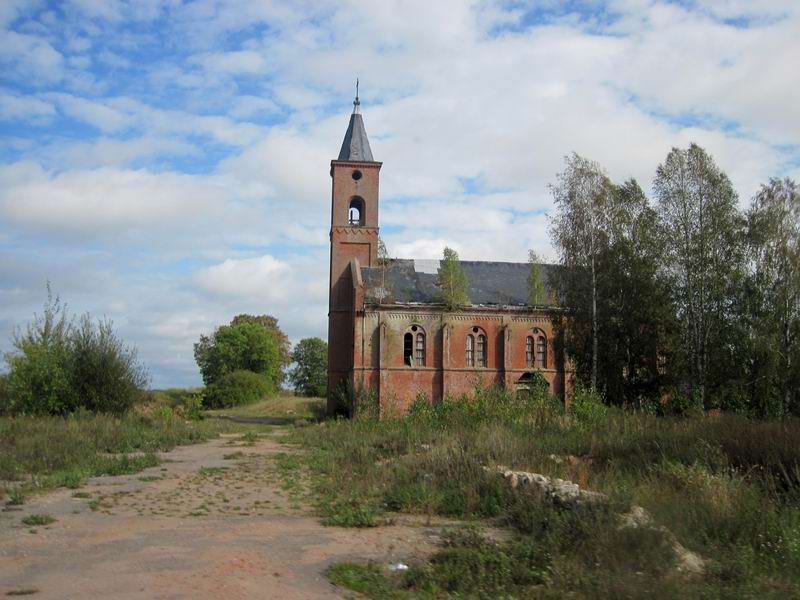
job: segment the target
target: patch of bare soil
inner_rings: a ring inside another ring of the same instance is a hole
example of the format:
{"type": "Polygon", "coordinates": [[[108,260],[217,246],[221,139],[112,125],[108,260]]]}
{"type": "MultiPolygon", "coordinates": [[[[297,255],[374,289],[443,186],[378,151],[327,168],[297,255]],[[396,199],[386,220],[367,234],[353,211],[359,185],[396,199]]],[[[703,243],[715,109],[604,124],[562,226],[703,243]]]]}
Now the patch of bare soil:
{"type": "Polygon", "coordinates": [[[30,591],[32,598],[137,598],[160,599],[197,598],[324,598],[344,595],[323,576],[327,567],[336,562],[373,560],[383,563],[418,561],[434,551],[440,528],[407,517],[392,525],[369,529],[348,529],[322,526],[303,501],[301,491],[281,483],[274,458],[288,450],[274,437],[261,437],[251,446],[236,436],[227,436],[204,444],[181,447],[161,456],[168,462],[134,475],[95,478],[79,490],[62,490],[30,499],[20,510],[0,512],[0,595],[30,591]],[[32,514],[48,514],[57,520],[46,526],[25,526],[21,519],[32,514]]]}

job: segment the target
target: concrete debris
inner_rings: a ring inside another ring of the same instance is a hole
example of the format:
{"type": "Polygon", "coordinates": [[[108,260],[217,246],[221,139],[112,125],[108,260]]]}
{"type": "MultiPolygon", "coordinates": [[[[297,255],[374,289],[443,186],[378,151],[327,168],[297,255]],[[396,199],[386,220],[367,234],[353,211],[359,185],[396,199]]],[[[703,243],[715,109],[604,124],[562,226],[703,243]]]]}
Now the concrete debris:
{"type": "MultiPolygon", "coordinates": [[[[515,489],[529,489],[542,495],[544,499],[557,506],[574,510],[583,506],[606,502],[610,499],[605,494],[582,489],[573,482],[529,472],[512,470],[502,466],[498,466],[494,468],[484,467],[485,471],[498,473],[515,489]]],[[[652,517],[643,507],[634,505],[619,518],[619,528],[647,528],[661,532],[671,545],[677,562],[676,570],[687,575],[701,575],[705,572],[706,560],[697,554],[685,548],[667,528],[655,525],[652,517]]]]}

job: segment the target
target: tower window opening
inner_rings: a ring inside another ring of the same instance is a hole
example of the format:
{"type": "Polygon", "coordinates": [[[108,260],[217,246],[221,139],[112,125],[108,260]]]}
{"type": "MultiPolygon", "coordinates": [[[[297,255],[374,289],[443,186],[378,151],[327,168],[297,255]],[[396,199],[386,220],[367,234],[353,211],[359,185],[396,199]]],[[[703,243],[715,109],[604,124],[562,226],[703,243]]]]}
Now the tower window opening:
{"type": "Polygon", "coordinates": [[[474,338],[472,335],[468,335],[466,339],[466,367],[474,367],[474,338]]]}
{"type": "Polygon", "coordinates": [[[350,202],[348,212],[348,222],[350,226],[363,226],[365,217],[364,212],[364,204],[362,198],[353,198],[350,202]]]}
{"type": "Polygon", "coordinates": [[[412,333],[406,333],[404,336],[404,364],[408,366],[413,366],[414,337],[412,333]]]}

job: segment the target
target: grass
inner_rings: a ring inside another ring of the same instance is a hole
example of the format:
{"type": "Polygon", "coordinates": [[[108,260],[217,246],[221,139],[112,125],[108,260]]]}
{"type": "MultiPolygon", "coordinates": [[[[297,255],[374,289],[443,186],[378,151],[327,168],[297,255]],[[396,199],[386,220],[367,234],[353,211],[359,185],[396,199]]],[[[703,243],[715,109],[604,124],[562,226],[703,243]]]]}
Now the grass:
{"type": "Polygon", "coordinates": [[[159,464],[158,452],[168,451],[178,445],[198,443],[216,437],[221,433],[243,432],[252,435],[265,430],[265,425],[243,424],[213,419],[195,420],[182,418],[168,406],[156,406],[150,404],[147,412],[132,412],[122,417],[84,412],[65,417],[0,417],[0,480],[14,482],[6,491],[12,502],[21,502],[28,493],[63,487],[74,489],[80,487],[87,478],[102,475],[117,475],[134,473],[159,464]]]}
{"type": "Polygon", "coordinates": [[[294,430],[290,439],[307,447],[302,466],[309,474],[318,512],[326,524],[357,527],[376,525],[396,512],[444,516],[510,528],[512,539],[500,545],[472,532],[450,534],[439,554],[401,574],[385,573],[373,564],[332,569],[331,580],[372,597],[387,597],[385,585],[398,595],[501,597],[505,596],[578,597],[787,597],[800,595],[800,421],[762,422],[736,417],[676,419],[595,407],[584,399],[579,410],[566,412],[548,397],[516,399],[496,390],[481,390],[474,400],[448,400],[434,407],[417,402],[407,417],[380,420],[341,420],[294,430]],[[575,512],[552,506],[534,494],[513,489],[484,466],[502,465],[570,480],[586,488],[610,494],[612,500],[607,507],[575,512]],[[660,526],[666,526],[684,546],[710,560],[704,575],[692,578],[675,575],[676,556],[669,536],[657,528],[620,529],[618,514],[632,504],[642,505],[660,526]],[[374,586],[375,594],[360,588],[374,586]],[[492,573],[506,573],[499,580],[492,573]]]}
{"type": "Polygon", "coordinates": [[[25,525],[30,526],[45,526],[50,524],[56,521],[55,517],[45,514],[32,514],[24,518],[20,521],[25,525]]]}
{"type": "Polygon", "coordinates": [[[306,422],[313,422],[321,420],[325,413],[325,400],[318,398],[308,398],[296,396],[287,392],[281,392],[273,396],[255,403],[231,408],[205,411],[205,415],[213,417],[224,417],[257,418],[268,420],[275,424],[302,424],[306,422]]]}

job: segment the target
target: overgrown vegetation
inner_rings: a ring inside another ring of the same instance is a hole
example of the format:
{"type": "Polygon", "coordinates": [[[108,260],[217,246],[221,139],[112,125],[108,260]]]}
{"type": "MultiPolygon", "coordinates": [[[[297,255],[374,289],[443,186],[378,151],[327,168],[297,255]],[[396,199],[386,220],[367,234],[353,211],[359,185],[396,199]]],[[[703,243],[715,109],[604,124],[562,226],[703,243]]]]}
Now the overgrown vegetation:
{"type": "Polygon", "coordinates": [[[687,149],[673,148],[656,170],[653,186],[655,198],[652,202],[634,179],[614,184],[600,165],[573,153],[551,188],[556,207],[550,232],[561,268],[549,271],[548,283],[557,293],[557,302],[570,311],[560,336],[581,380],[616,404],[634,406],[669,398],[672,406],[699,410],[717,408],[761,417],[800,416],[800,189],[794,181],[773,179],[755,195],[747,212],[738,209],[738,197],[730,180],[705,150],[693,143],[687,149]]]}
{"type": "Polygon", "coordinates": [[[273,393],[275,389],[272,381],[262,374],[246,370],[237,370],[224,375],[207,387],[205,395],[205,405],[209,408],[227,408],[254,403],[273,393]]]}
{"type": "Polygon", "coordinates": [[[319,511],[327,523],[349,526],[379,525],[393,511],[477,520],[512,528],[512,538],[500,542],[475,531],[450,533],[438,554],[403,573],[388,573],[383,566],[348,565],[330,571],[334,580],[373,597],[457,595],[475,597],[531,596],[624,597],[748,596],[785,597],[800,594],[800,423],[793,420],[759,422],[736,416],[687,418],[659,417],[646,412],[626,412],[603,405],[592,391],[581,389],[569,411],[541,392],[515,398],[500,390],[477,390],[475,399],[448,399],[433,406],[421,397],[404,418],[341,420],[294,431],[292,438],[310,448],[306,459],[319,511]],[[609,504],[578,511],[557,508],[532,492],[514,489],[488,467],[500,465],[566,479],[611,496],[609,504]],[[686,547],[709,560],[704,575],[691,577],[675,573],[676,554],[666,534],[657,528],[619,528],[619,514],[632,504],[643,506],[686,547]]]}
{"type": "Polygon", "coordinates": [[[178,445],[201,442],[226,431],[250,430],[254,427],[216,420],[192,421],[178,417],[169,407],[161,406],[146,414],[132,412],[120,417],[79,411],[65,418],[56,416],[21,416],[0,418],[0,481],[5,482],[7,501],[13,504],[23,504],[28,493],[59,487],[77,488],[89,477],[101,475],[116,475],[134,473],[159,463],[156,452],[167,451],[178,445]]]}
{"type": "Polygon", "coordinates": [[[445,247],[443,251],[443,256],[438,271],[437,282],[438,288],[437,299],[444,304],[448,311],[457,310],[469,304],[469,281],[460,264],[458,253],[453,249],[445,247]]]}
{"type": "Polygon", "coordinates": [[[0,381],[0,414],[67,414],[79,409],[118,414],[126,412],[139,400],[148,381],[147,372],[138,359],[136,350],[119,339],[110,321],[102,320],[95,321],[87,313],[76,322],[60,299],[52,294],[48,285],[48,297],[41,315],[36,315],[24,330],[17,330],[12,339],[14,350],[5,355],[10,373],[0,381]]]}

